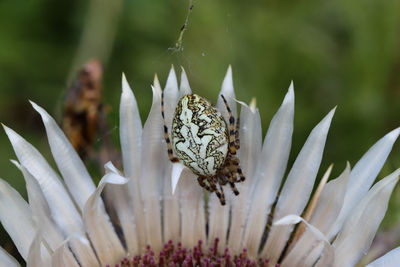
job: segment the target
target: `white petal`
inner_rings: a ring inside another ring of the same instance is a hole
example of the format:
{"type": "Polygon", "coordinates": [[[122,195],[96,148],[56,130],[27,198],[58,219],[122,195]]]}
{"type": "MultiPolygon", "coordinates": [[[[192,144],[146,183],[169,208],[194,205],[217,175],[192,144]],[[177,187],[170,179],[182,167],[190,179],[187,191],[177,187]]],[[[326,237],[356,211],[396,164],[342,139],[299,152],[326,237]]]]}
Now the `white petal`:
{"type": "Polygon", "coordinates": [[[400,128],[397,128],[386,135],[370,148],[357,163],[351,172],[344,201],[343,207],[331,232],[328,236],[331,240],[340,229],[344,221],[348,215],[353,209],[354,207],[369,189],[380,171],[390,152],[394,143],[400,134],[400,128]]]}
{"type": "Polygon", "coordinates": [[[113,264],[122,260],[126,253],[113,227],[111,222],[99,202],[101,193],[105,185],[109,183],[109,186],[126,184],[128,180],[116,173],[110,172],[104,175],[100,182],[98,187],[90,197],[85,205],[83,213],[83,217],[87,232],[88,232],[90,239],[102,265],[113,264]]]}
{"type": "MultiPolygon", "coordinates": [[[[326,235],[337,217],[342,207],[345,191],[350,173],[350,166],[348,162],[346,168],[339,177],[327,183],[324,188],[313,215],[310,221],[310,223],[320,230],[322,233],[326,235]]],[[[310,247],[315,246],[316,239],[313,233],[312,234],[307,228],[300,238],[286,256],[288,260],[293,262],[301,256],[306,254],[310,247]]],[[[322,252],[323,247],[320,246],[314,249],[313,253],[310,253],[309,259],[314,258],[313,262],[315,262],[322,252]]]]}
{"type": "Polygon", "coordinates": [[[81,211],[86,201],[95,189],[94,183],[81,159],[62,131],[54,120],[45,110],[34,103],[30,102],[35,110],[41,115],[47,134],[50,147],[56,163],[69,190],[81,211]]]}
{"type": "MultiPolygon", "coordinates": [[[[164,176],[162,180],[163,184],[162,190],[163,200],[163,213],[164,217],[163,226],[164,240],[169,240],[178,241],[180,232],[180,224],[179,201],[178,196],[173,194],[174,185],[171,182],[171,174],[172,164],[167,162],[164,176]]],[[[166,125],[168,128],[168,134],[170,137],[173,115],[178,101],[179,93],[178,84],[175,72],[173,66],[171,68],[164,91],[164,110],[166,125]]],[[[164,141],[162,147],[162,153],[164,157],[163,161],[168,162],[167,147],[166,143],[164,141]]]]}
{"type": "MultiPolygon", "coordinates": [[[[324,243],[324,248],[321,256],[318,261],[315,265],[315,267],[326,267],[333,266],[335,258],[335,254],[334,250],[330,244],[328,243],[324,243]]],[[[306,263],[310,263],[306,266],[313,266],[314,262],[315,261],[309,262],[307,258],[306,263]]]]}
{"type": "Polygon", "coordinates": [[[40,233],[40,231],[38,231],[29,249],[29,252],[27,260],[27,267],[51,267],[51,258],[49,253],[42,242],[42,237],[40,233]]]}
{"type": "MultiPolygon", "coordinates": [[[[209,195],[209,222],[208,245],[212,246],[217,238],[219,239],[219,253],[221,253],[226,244],[227,233],[229,222],[229,216],[231,197],[232,194],[225,189],[226,206],[221,205],[219,200],[214,193],[209,195]]],[[[235,119],[237,118],[235,95],[233,86],[232,71],[231,67],[229,66],[227,73],[224,79],[220,93],[218,96],[217,107],[223,116],[226,122],[229,122],[229,115],[226,107],[222,99],[221,94],[224,96],[230,108],[235,119]]]]}
{"type": "Polygon", "coordinates": [[[367,267],[396,267],[399,265],[400,259],[400,247],[398,247],[394,249],[387,253],[383,256],[379,258],[367,265],[367,267]]]}
{"type": "MultiPolygon", "coordinates": [[[[52,250],[55,250],[63,241],[63,237],[61,232],[52,219],[48,205],[37,181],[25,168],[15,161],[11,161],[23,172],[27,187],[28,195],[30,203],[29,204],[32,209],[33,217],[36,221],[36,224],[40,226],[41,230],[41,234],[52,250]]],[[[81,262],[83,266],[98,266],[98,262],[90,245],[86,237],[78,233],[73,233],[74,238],[67,238],[70,240],[70,247],[74,252],[77,259],[81,262]]]]}
{"type": "Polygon", "coordinates": [[[174,90],[178,88],[178,83],[175,71],[173,65],[171,65],[171,68],[168,76],[166,85],[165,90],[169,87],[174,88],[173,90],[174,90]]]}
{"type": "Polygon", "coordinates": [[[180,229],[181,227],[179,199],[179,194],[172,194],[171,185],[171,181],[167,170],[165,177],[164,176],[163,197],[163,234],[164,240],[172,240],[176,242],[180,240],[180,229]]]}
{"type": "Polygon", "coordinates": [[[310,222],[314,225],[324,233],[327,234],[332,224],[337,217],[342,207],[347,184],[350,176],[350,165],[351,164],[347,163],[346,168],[339,177],[335,179],[328,182],[324,188],[310,222]]]}
{"type": "Polygon", "coordinates": [[[226,122],[229,122],[229,115],[221,96],[221,93],[225,98],[230,108],[235,119],[237,118],[237,109],[235,99],[236,99],[233,85],[232,70],[231,66],[229,66],[227,72],[223,81],[221,90],[218,96],[217,103],[217,107],[223,116],[226,122]]]}
{"type": "Polygon", "coordinates": [[[138,238],[134,221],[133,204],[129,195],[129,191],[128,184],[122,185],[113,185],[105,187],[105,201],[107,202],[107,206],[112,207],[116,214],[124,236],[128,253],[131,255],[136,255],[140,253],[139,247],[138,238]]]}
{"type": "Polygon", "coordinates": [[[400,172],[400,168],[374,185],[361,200],[343,224],[343,228],[336,239],[333,244],[335,248],[335,254],[339,256],[335,261],[335,266],[348,266],[355,265],[368,251],[378,228],[386,212],[389,199],[394,187],[398,181],[400,172]]]}
{"type": "MultiPolygon", "coordinates": [[[[279,219],[289,214],[300,215],[309,199],[320,164],[329,128],[335,109],[332,109],[329,113],[313,130],[299,154],[286,180],[277,203],[274,214],[274,220],[279,219]]],[[[273,225],[262,254],[270,259],[271,264],[275,264],[279,258],[282,251],[289,237],[293,227],[289,226],[276,228],[273,225]]]]}
{"type": "MultiPolygon", "coordinates": [[[[208,226],[209,224],[208,241],[208,246],[212,247],[217,237],[219,241],[218,249],[218,253],[222,253],[224,248],[226,247],[227,229],[228,231],[229,220],[230,202],[228,198],[224,206],[222,206],[218,198],[214,193],[209,195],[209,219],[208,226]]],[[[225,198],[227,195],[225,191],[225,198]]]]}
{"type": "Polygon", "coordinates": [[[35,229],[31,211],[28,205],[22,197],[7,183],[4,180],[0,179],[0,220],[4,228],[10,236],[22,257],[26,260],[28,256],[29,248],[34,238],[36,230],[35,229]]]}
{"type": "Polygon", "coordinates": [[[202,187],[198,186],[197,177],[192,171],[186,169],[182,172],[182,176],[180,180],[179,190],[182,219],[181,226],[182,224],[181,234],[181,238],[183,247],[187,247],[191,248],[195,246],[197,241],[201,240],[205,241],[205,223],[202,228],[198,228],[197,222],[202,219],[202,214],[201,212],[204,208],[204,196],[202,187]],[[204,232],[204,236],[202,236],[201,232],[204,232]]]}
{"type": "Polygon", "coordinates": [[[97,258],[88,239],[85,236],[73,234],[73,235],[69,236],[66,240],[73,253],[74,254],[81,265],[82,266],[100,266],[97,258]]]}
{"type": "MultiPolygon", "coordinates": [[[[129,195],[128,184],[117,185],[113,184],[105,187],[106,196],[106,200],[109,206],[113,207],[118,217],[119,222],[121,226],[129,255],[136,255],[140,252],[139,249],[138,239],[134,222],[134,218],[132,205],[131,200],[129,195]]],[[[107,162],[104,167],[107,173],[114,173],[120,175],[119,171],[111,162],[107,162]]]]}
{"type": "Polygon", "coordinates": [[[55,250],[51,260],[52,266],[63,267],[79,267],[79,265],[76,261],[67,244],[68,243],[63,243],[60,247],[55,250]]]}
{"type": "Polygon", "coordinates": [[[114,173],[119,175],[122,176],[122,173],[115,167],[111,161],[109,161],[104,164],[104,169],[106,173],[114,173]]]}
{"type": "MultiPolygon", "coordinates": [[[[164,97],[164,110],[166,125],[167,126],[169,131],[169,135],[171,135],[171,128],[173,115],[178,101],[179,93],[178,85],[176,75],[173,66],[172,66],[168,76],[167,82],[163,93],[164,97]]],[[[163,147],[164,147],[165,153],[167,156],[166,152],[167,150],[166,147],[166,143],[163,147]]]]}
{"type": "Polygon", "coordinates": [[[160,200],[161,190],[159,186],[163,184],[162,180],[166,164],[165,157],[165,145],[162,128],[161,109],[161,87],[155,85],[153,88],[153,101],[150,113],[144,126],[142,137],[142,146],[147,149],[142,150],[142,161],[140,181],[145,211],[144,214],[146,225],[147,244],[151,245],[152,249],[155,251],[160,251],[162,247],[161,215],[160,214],[160,200]]]}
{"type": "Polygon", "coordinates": [[[40,226],[43,237],[54,251],[64,240],[62,233],[53,220],[50,210],[42,191],[37,181],[25,168],[15,161],[12,161],[22,172],[25,179],[29,202],[29,206],[31,207],[33,219],[35,220],[36,225],[40,226]]]}
{"type": "Polygon", "coordinates": [[[6,251],[1,247],[0,248],[0,264],[1,266],[14,267],[20,267],[20,265],[16,259],[14,258],[6,251]]]}
{"type": "Polygon", "coordinates": [[[251,197],[249,190],[252,183],[254,183],[254,175],[256,167],[257,159],[259,159],[262,141],[261,132],[261,123],[258,109],[254,111],[246,105],[242,105],[241,110],[241,122],[239,134],[240,142],[240,149],[238,152],[240,160],[240,166],[246,178],[246,181],[242,183],[237,183],[236,185],[240,193],[238,197],[236,197],[232,203],[231,221],[230,232],[228,240],[228,246],[231,254],[235,255],[239,254],[242,245],[243,235],[245,228],[243,227],[246,223],[249,206],[249,200],[251,197]]]}
{"type": "MultiPolygon", "coordinates": [[[[139,111],[135,97],[126,79],[125,74],[122,77],[122,91],[120,105],[120,133],[121,145],[124,167],[124,172],[127,177],[134,177],[137,181],[134,185],[138,184],[138,177],[140,174],[140,164],[141,160],[140,155],[141,148],[142,126],[139,111]]],[[[134,190],[135,194],[141,192],[134,190]]]]}
{"type": "MultiPolygon", "coordinates": [[[[172,65],[167,79],[167,81],[164,90],[164,96],[166,104],[164,102],[165,108],[169,107],[173,109],[173,111],[174,111],[179,95],[178,83],[175,71],[173,66],[172,65]]],[[[172,113],[170,116],[171,116],[172,119],[172,113]]]]}
{"type": "MultiPolygon", "coordinates": [[[[197,202],[197,212],[195,224],[194,239],[194,241],[198,241],[201,240],[205,241],[206,239],[206,226],[207,222],[206,221],[205,206],[204,199],[204,195],[202,194],[203,197],[198,201],[197,202]]],[[[203,190],[200,191],[203,192],[203,190]]]]}
{"type": "Polygon", "coordinates": [[[124,173],[127,178],[130,179],[128,183],[132,200],[135,224],[137,232],[139,246],[145,247],[146,243],[145,226],[143,211],[144,211],[139,182],[141,173],[141,152],[142,126],[139,111],[135,97],[128,83],[124,74],[122,76],[122,91],[120,105],[120,137],[122,157],[123,161],[124,173]]]}
{"type": "Polygon", "coordinates": [[[252,181],[253,187],[253,192],[251,195],[255,196],[252,203],[249,207],[249,217],[244,236],[244,245],[248,250],[249,255],[254,258],[257,254],[260,243],[267,221],[267,216],[270,212],[271,207],[275,199],[285,171],[290,151],[293,128],[294,108],[294,95],[293,88],[291,85],[280,108],[273,118],[265,138],[263,149],[259,158],[255,175],[255,181],[252,181]]]}
{"type": "Polygon", "coordinates": [[[171,185],[172,193],[174,193],[176,189],[178,183],[182,172],[185,168],[186,167],[182,164],[180,163],[176,163],[172,165],[171,178],[171,185]]]}
{"type": "Polygon", "coordinates": [[[274,223],[272,224],[277,225],[294,225],[298,223],[303,222],[313,233],[319,240],[329,243],[329,242],[323,234],[319,230],[299,216],[295,215],[288,215],[278,220],[274,223]]]}
{"type": "MultiPolygon", "coordinates": [[[[334,258],[334,251],[329,242],[326,238],[323,233],[320,232],[317,228],[310,224],[302,218],[296,215],[288,215],[275,222],[274,225],[293,225],[301,222],[305,224],[308,230],[313,234],[319,244],[322,241],[324,245],[324,255],[319,263],[323,262],[326,264],[324,266],[331,266],[333,262],[334,258]]],[[[284,259],[280,266],[284,267],[289,266],[312,266],[314,263],[314,261],[310,262],[307,262],[308,253],[312,250],[313,246],[310,246],[308,252],[295,259],[287,258],[284,259]]]]}
{"type": "Polygon", "coordinates": [[[21,165],[27,169],[38,182],[45,197],[55,221],[66,236],[73,233],[79,233],[83,234],[83,224],[80,215],[77,210],[68,193],[62,184],[58,176],[39,152],[35,148],[19,135],[9,128],[3,125],[4,128],[9,138],[21,165]]]}
{"type": "Polygon", "coordinates": [[[180,96],[182,97],[183,95],[192,94],[188,79],[185,71],[183,67],[181,67],[182,72],[181,73],[180,90],[180,96]]]}
{"type": "Polygon", "coordinates": [[[153,101],[154,99],[154,91],[157,91],[159,95],[160,94],[161,96],[161,91],[162,91],[161,87],[157,74],[155,74],[153,83],[152,87],[153,93],[153,101]]]}
{"type": "Polygon", "coordinates": [[[166,123],[169,128],[172,123],[172,119],[179,96],[179,92],[177,79],[174,68],[172,66],[167,79],[166,85],[164,89],[164,108],[166,120],[166,123]]]}
{"type": "Polygon", "coordinates": [[[171,176],[171,169],[174,167],[169,164],[164,175],[163,196],[163,203],[162,201],[163,207],[163,234],[164,240],[172,240],[176,242],[180,240],[180,225],[181,221],[180,218],[179,195],[178,193],[173,194],[172,190],[171,179],[170,174],[171,176]]]}
{"type": "MultiPolygon", "coordinates": [[[[209,230],[208,241],[209,245],[214,244],[215,239],[218,238],[219,240],[219,251],[220,253],[225,246],[226,242],[227,233],[229,222],[230,201],[231,202],[230,196],[232,195],[229,191],[225,190],[226,204],[225,206],[221,206],[219,199],[217,198],[215,194],[209,194],[209,209],[210,213],[209,218],[209,230]]],[[[229,122],[229,115],[226,107],[222,99],[221,94],[223,94],[230,108],[235,119],[237,118],[237,112],[234,89],[233,87],[232,70],[230,66],[229,67],[227,73],[222,84],[222,86],[217,102],[217,107],[223,116],[226,122],[229,122]]]]}

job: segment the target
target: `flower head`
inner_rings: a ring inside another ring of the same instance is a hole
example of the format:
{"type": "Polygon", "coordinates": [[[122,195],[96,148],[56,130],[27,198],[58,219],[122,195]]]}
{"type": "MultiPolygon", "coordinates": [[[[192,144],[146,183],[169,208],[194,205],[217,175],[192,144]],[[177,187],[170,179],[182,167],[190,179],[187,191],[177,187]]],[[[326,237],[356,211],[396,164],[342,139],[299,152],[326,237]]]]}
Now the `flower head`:
{"type": "MultiPolygon", "coordinates": [[[[238,154],[246,181],[237,185],[241,195],[236,196],[226,189],[226,205],[222,206],[214,193],[205,198],[203,190],[197,183],[197,175],[180,165],[168,162],[167,147],[164,140],[160,106],[162,89],[156,76],[153,86],[153,102],[150,113],[143,127],[134,95],[123,75],[120,111],[120,135],[123,164],[123,173],[109,163],[105,166],[106,172],[97,187],[77,154],[54,120],[44,109],[32,102],[33,107],[42,116],[51,150],[59,171],[55,171],[35,148],[13,130],[4,126],[18,159],[14,163],[23,173],[27,187],[29,204],[4,181],[0,179],[0,219],[28,266],[170,266],[220,266],[224,265],[249,266],[354,266],[368,250],[386,210],[390,195],[399,178],[400,169],[373,185],[400,131],[400,127],[387,134],[368,150],[351,171],[349,163],[340,176],[328,182],[331,166],[322,179],[315,193],[311,196],[321,161],[330,125],[335,109],[331,110],[313,129],[285,179],[293,131],[294,107],[294,90],[291,84],[281,106],[273,118],[262,143],[260,116],[254,102],[249,106],[240,102],[240,147],[238,154]],[[108,196],[104,199],[100,196],[104,193],[108,196]]],[[[170,126],[176,104],[181,96],[192,93],[186,75],[182,69],[180,88],[172,68],[164,90],[166,123],[170,126]]],[[[236,118],[238,114],[233,87],[231,67],[229,68],[220,93],[224,95],[236,118]]],[[[370,265],[381,266],[400,257],[398,248],[370,265]]],[[[0,263],[5,266],[20,266],[1,248],[0,263]]],[[[216,105],[227,122],[229,118],[220,96],[216,105]]]]}

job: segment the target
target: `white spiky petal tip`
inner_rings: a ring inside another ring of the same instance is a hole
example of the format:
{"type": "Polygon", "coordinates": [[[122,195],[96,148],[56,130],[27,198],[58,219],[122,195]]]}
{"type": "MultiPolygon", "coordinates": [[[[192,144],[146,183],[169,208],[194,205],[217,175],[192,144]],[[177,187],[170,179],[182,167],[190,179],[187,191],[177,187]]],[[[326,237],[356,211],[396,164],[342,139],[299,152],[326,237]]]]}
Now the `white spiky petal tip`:
{"type": "MultiPolygon", "coordinates": [[[[291,168],[287,171],[287,164],[291,146],[294,114],[294,87],[292,82],[282,104],[272,119],[266,135],[262,142],[260,116],[254,100],[248,105],[236,99],[233,87],[232,70],[229,66],[220,94],[224,95],[235,117],[240,114],[241,123],[239,133],[241,146],[239,152],[240,164],[246,178],[245,182],[238,184],[240,195],[235,197],[226,187],[227,203],[223,207],[214,194],[205,195],[194,174],[180,163],[172,164],[168,160],[166,143],[163,138],[161,111],[161,86],[156,76],[153,85],[153,103],[146,122],[142,125],[135,97],[124,74],[122,78],[122,91],[120,109],[120,137],[124,171],[120,171],[109,162],[105,167],[106,172],[97,187],[77,154],[55,121],[43,108],[32,102],[32,106],[42,117],[49,143],[58,171],[54,170],[34,147],[14,131],[3,125],[19,161],[12,161],[22,172],[26,182],[28,197],[28,203],[5,181],[0,179],[0,221],[28,266],[277,266],[355,266],[368,251],[379,226],[386,212],[390,195],[399,178],[400,169],[373,184],[400,133],[400,128],[391,131],[372,146],[351,169],[349,163],[340,176],[329,181],[330,167],[312,196],[330,125],[335,111],[335,107],[314,127],[291,168]]],[[[164,88],[164,107],[166,124],[170,127],[175,107],[180,97],[191,93],[189,82],[182,68],[180,86],[173,67],[164,88]]],[[[400,251],[397,247],[368,266],[400,266],[400,251]]],[[[18,262],[4,249],[0,247],[0,266],[19,266],[18,262]]],[[[218,96],[217,107],[227,121],[228,116],[222,100],[218,96]]]]}

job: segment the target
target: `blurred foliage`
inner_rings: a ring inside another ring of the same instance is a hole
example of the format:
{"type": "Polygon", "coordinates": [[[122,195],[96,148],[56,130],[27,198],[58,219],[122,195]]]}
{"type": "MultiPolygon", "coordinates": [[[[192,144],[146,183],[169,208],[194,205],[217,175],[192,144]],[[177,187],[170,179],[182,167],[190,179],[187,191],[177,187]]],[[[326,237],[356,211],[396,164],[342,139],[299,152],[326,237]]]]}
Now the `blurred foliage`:
{"type": "MultiPolygon", "coordinates": [[[[118,112],[121,72],[125,72],[138,100],[143,122],[151,105],[151,85],[154,73],[158,73],[161,83],[165,82],[171,63],[179,72],[179,66],[183,66],[187,72],[192,90],[216,102],[216,97],[228,65],[232,64],[237,98],[249,102],[252,97],[257,97],[265,134],[270,120],[282,101],[291,80],[295,83],[296,107],[293,147],[289,164],[293,161],[314,125],[332,108],[338,105],[328,139],[320,174],[331,164],[335,163],[333,177],[341,172],[347,160],[353,165],[372,144],[386,133],[400,125],[400,1],[396,0],[271,1],[155,0],[127,0],[109,10],[110,0],[77,1],[61,1],[35,0],[22,3],[15,1],[0,1],[0,121],[14,129],[25,137],[50,159],[50,153],[40,120],[26,100],[31,99],[59,117],[67,81],[77,67],[91,57],[103,59],[105,74],[103,92],[106,103],[111,107],[110,118],[113,129],[109,134],[118,142],[118,112]],[[180,50],[174,49],[191,3],[195,6],[190,14],[180,50]],[[105,25],[97,21],[110,21],[116,28],[105,25]]],[[[15,157],[5,134],[0,134],[0,175],[25,195],[23,177],[8,160],[15,157]]],[[[397,187],[390,205],[390,216],[386,216],[385,225],[392,226],[400,222],[399,191],[397,187]]],[[[400,167],[400,145],[398,140],[379,178],[400,167]]]]}

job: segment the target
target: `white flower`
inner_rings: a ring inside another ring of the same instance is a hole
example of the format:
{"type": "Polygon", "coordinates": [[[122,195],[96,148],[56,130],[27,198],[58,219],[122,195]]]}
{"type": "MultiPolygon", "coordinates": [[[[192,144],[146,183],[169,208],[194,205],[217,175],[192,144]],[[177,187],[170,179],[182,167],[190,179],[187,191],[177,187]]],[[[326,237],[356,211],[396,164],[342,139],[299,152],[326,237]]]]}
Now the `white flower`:
{"type": "MultiPolygon", "coordinates": [[[[294,92],[291,84],[282,104],[271,122],[264,141],[262,142],[260,116],[254,102],[249,106],[241,102],[240,150],[239,157],[247,181],[237,184],[240,194],[237,198],[226,188],[227,205],[221,206],[215,194],[209,195],[206,205],[203,191],[192,172],[168,161],[166,145],[163,136],[160,108],[161,88],[156,77],[153,87],[153,104],[143,129],[134,95],[123,75],[120,111],[120,135],[124,169],[122,174],[110,163],[105,165],[106,173],[96,188],[82,162],[54,120],[44,109],[32,103],[43,119],[52,153],[59,171],[55,172],[37,150],[14,131],[4,126],[18,159],[14,163],[23,173],[27,187],[29,204],[13,189],[4,180],[0,180],[0,219],[28,266],[135,266],[142,263],[146,266],[165,265],[193,266],[200,263],[205,266],[224,266],[227,261],[236,266],[273,266],[278,263],[282,266],[354,266],[368,250],[386,210],[390,195],[399,178],[400,168],[372,186],[400,132],[400,128],[393,130],[372,146],[351,170],[349,164],[339,177],[326,183],[331,167],[327,172],[312,199],[311,194],[320,165],[327,135],[335,109],[329,112],[312,131],[285,179],[284,178],[292,140],[294,109],[294,92]],[[295,224],[302,222],[294,237],[290,238],[295,224]],[[100,196],[104,189],[107,196],[104,201],[100,196]],[[269,223],[268,214],[274,215],[269,223]],[[278,192],[284,179],[282,190],[278,192]],[[276,205],[271,213],[275,201],[276,205]]],[[[166,122],[170,125],[175,106],[180,96],[192,92],[183,69],[179,89],[175,73],[172,68],[164,90],[166,122]]],[[[221,93],[226,97],[235,117],[237,113],[230,67],[222,85],[221,93]]],[[[400,252],[398,248],[374,262],[369,266],[395,266],[399,264],[400,252]]],[[[0,248],[0,266],[20,266],[17,262],[4,250],[0,248]]],[[[227,113],[219,97],[217,106],[227,120],[227,113]]]]}

